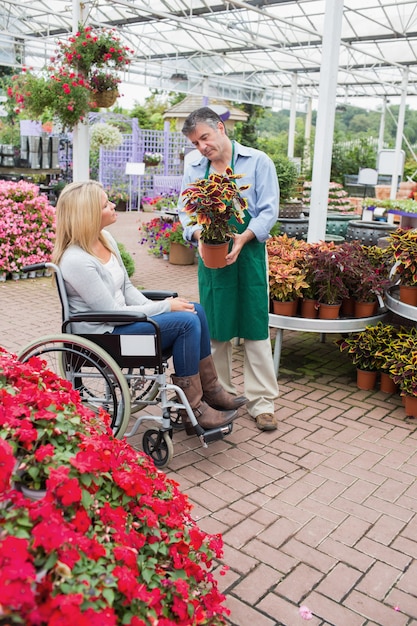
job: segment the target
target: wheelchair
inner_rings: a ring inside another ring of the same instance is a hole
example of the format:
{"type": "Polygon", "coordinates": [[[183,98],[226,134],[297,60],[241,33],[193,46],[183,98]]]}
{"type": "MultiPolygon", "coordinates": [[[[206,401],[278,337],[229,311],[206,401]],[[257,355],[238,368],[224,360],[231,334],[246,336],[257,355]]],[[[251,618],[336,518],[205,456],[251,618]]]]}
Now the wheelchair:
{"type": "MultiPolygon", "coordinates": [[[[203,447],[207,448],[209,443],[223,438],[232,431],[233,423],[206,431],[199,425],[182,389],[167,381],[167,370],[170,353],[162,354],[160,329],[156,321],[142,313],[125,311],[115,312],[101,311],[70,315],[67,293],[61,271],[57,265],[47,262],[23,267],[24,272],[48,269],[54,271],[62,312],[61,334],[53,334],[41,337],[24,347],[18,354],[19,361],[25,362],[35,356],[45,361],[48,368],[69,382],[79,392],[82,402],[90,409],[97,413],[102,409],[110,415],[112,432],[118,438],[135,436],[142,424],[149,421],[154,423],[144,431],[141,447],[159,469],[166,466],[173,458],[173,432],[182,428],[180,411],[185,411],[203,447]],[[91,322],[117,324],[127,324],[135,322],[152,324],[153,334],[147,335],[72,334],[71,325],[77,322],[91,322]],[[132,414],[139,413],[134,422],[130,427],[132,414]],[[147,407],[157,407],[153,415],[147,407]]],[[[158,300],[178,294],[168,291],[142,291],[149,299],[158,300]]]]}

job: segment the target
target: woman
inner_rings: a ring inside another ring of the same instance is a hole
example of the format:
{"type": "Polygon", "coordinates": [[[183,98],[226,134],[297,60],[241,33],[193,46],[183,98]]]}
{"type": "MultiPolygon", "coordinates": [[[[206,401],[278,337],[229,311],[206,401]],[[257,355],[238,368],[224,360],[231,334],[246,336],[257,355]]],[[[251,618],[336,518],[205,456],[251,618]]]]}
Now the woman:
{"type": "MultiPolygon", "coordinates": [[[[156,302],[149,300],[133,286],[128,277],[114,239],[104,228],[117,220],[114,203],[110,202],[101,184],[95,181],[71,183],[64,188],[57,203],[55,248],[52,256],[53,262],[59,265],[65,282],[71,314],[93,311],[117,311],[126,310],[142,312],[155,319],[161,329],[162,350],[172,349],[175,374],[172,378],[174,384],[183,389],[198,422],[205,430],[229,424],[236,416],[236,409],[246,403],[246,398],[227,393],[219,384],[211,354],[209,331],[204,310],[200,305],[178,297],[156,302]]],[[[141,322],[113,326],[109,324],[81,322],[73,325],[75,332],[80,333],[147,334],[153,332],[151,325],[141,322]]],[[[187,433],[192,434],[193,430],[186,420],[187,433]]]]}

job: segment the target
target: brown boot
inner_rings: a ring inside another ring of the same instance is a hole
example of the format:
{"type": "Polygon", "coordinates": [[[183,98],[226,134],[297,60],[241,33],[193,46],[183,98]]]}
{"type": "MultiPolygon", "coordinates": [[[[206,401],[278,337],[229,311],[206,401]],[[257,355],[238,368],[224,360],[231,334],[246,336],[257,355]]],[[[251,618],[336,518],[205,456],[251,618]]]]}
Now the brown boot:
{"type": "Polygon", "coordinates": [[[221,410],[234,410],[244,405],[248,401],[246,397],[242,396],[238,397],[224,390],[220,383],[219,383],[212,355],[210,355],[200,361],[199,366],[199,370],[203,393],[203,400],[213,408],[221,410]]]}
{"type": "MultiPolygon", "coordinates": [[[[223,411],[219,411],[212,408],[201,399],[203,394],[201,385],[200,374],[184,377],[172,376],[172,382],[183,390],[189,403],[200,426],[206,430],[220,427],[229,424],[237,415],[237,410],[223,411]]],[[[184,423],[187,434],[195,434],[194,430],[184,410],[181,414],[184,420],[184,423]]]]}

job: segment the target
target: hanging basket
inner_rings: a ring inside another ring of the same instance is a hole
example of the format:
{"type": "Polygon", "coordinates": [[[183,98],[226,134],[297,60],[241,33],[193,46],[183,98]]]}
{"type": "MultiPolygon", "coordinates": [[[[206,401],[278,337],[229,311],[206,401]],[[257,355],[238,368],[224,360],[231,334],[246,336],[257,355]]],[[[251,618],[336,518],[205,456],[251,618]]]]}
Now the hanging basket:
{"type": "Polygon", "coordinates": [[[103,108],[107,108],[113,105],[116,101],[119,95],[117,88],[116,90],[112,90],[100,92],[95,92],[94,96],[97,107],[103,108]]]}

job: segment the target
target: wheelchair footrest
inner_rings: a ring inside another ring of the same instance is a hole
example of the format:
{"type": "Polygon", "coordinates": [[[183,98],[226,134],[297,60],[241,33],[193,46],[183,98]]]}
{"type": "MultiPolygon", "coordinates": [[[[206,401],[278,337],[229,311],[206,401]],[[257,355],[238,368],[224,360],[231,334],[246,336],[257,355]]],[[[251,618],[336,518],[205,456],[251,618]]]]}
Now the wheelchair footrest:
{"type": "Polygon", "coordinates": [[[216,428],[208,430],[205,430],[201,437],[203,441],[207,444],[211,442],[216,441],[222,439],[226,436],[232,432],[233,427],[233,423],[229,423],[229,424],[216,428]]]}

